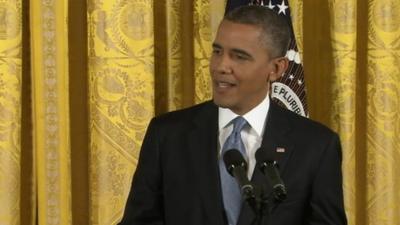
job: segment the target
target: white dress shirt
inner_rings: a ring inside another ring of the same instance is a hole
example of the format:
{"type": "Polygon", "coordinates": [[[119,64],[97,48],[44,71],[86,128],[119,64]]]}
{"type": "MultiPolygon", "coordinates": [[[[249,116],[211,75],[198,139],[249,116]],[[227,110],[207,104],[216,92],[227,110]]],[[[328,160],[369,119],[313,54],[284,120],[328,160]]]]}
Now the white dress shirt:
{"type": "MultiPolygon", "coordinates": [[[[250,180],[256,164],[255,153],[261,145],[265,127],[265,123],[267,114],[269,109],[270,101],[268,94],[263,101],[258,105],[254,108],[242,116],[248,122],[250,126],[245,127],[241,132],[242,140],[246,149],[248,168],[247,175],[250,180]]],[[[219,142],[218,149],[221,156],[222,147],[228,137],[231,133],[233,128],[233,124],[228,124],[235,118],[239,116],[233,112],[229,109],[219,107],[218,115],[219,123],[219,142]]]]}

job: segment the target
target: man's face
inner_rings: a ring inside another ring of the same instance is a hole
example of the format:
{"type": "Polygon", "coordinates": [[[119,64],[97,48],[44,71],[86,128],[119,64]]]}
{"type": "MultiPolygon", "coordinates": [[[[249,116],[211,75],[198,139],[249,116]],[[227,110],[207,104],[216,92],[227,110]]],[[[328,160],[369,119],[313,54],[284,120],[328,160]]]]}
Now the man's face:
{"type": "Polygon", "coordinates": [[[210,71],[212,80],[213,94],[213,99],[216,104],[221,107],[230,109],[237,114],[242,115],[249,111],[260,103],[267,95],[269,88],[269,82],[278,77],[274,72],[277,72],[275,63],[268,57],[268,51],[261,41],[260,37],[262,30],[258,26],[230,22],[225,20],[220,24],[213,46],[213,53],[210,62],[210,71]]]}

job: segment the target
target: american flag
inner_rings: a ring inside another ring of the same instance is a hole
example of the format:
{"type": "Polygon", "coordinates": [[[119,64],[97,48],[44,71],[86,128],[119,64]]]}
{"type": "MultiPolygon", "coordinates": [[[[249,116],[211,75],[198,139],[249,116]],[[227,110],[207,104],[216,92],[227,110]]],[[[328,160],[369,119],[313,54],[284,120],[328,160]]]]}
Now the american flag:
{"type": "Polygon", "coordinates": [[[225,11],[226,12],[243,5],[261,5],[265,7],[268,7],[287,19],[291,26],[292,34],[291,42],[286,55],[289,60],[289,66],[287,70],[281,78],[273,83],[271,89],[271,95],[272,99],[282,106],[303,116],[308,116],[308,112],[306,98],[306,91],[304,79],[304,72],[297,45],[294,35],[290,12],[289,4],[287,0],[228,0],[225,11]]]}

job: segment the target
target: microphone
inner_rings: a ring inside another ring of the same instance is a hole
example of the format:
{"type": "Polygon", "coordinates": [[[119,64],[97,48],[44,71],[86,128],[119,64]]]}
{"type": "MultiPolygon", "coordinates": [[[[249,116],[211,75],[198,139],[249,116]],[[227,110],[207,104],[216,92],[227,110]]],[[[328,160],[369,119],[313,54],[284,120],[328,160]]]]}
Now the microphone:
{"type": "Polygon", "coordinates": [[[269,179],[271,186],[272,184],[274,198],[279,202],[283,201],[286,198],[287,194],[285,185],[280,176],[278,169],[278,164],[273,158],[272,154],[265,150],[261,150],[261,148],[256,152],[255,157],[258,165],[263,174],[269,179]]]}
{"type": "Polygon", "coordinates": [[[254,199],[255,197],[255,192],[254,187],[247,177],[247,164],[239,150],[235,149],[230,149],[225,152],[223,156],[223,160],[227,169],[228,173],[236,179],[239,185],[242,195],[245,200],[254,199]]]}

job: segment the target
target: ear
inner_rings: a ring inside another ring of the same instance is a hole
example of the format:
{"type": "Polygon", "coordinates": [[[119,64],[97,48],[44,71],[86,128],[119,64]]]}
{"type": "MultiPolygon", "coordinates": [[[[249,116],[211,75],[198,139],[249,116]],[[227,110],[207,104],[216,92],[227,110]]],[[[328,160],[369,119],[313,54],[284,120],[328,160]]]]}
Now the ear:
{"type": "Polygon", "coordinates": [[[272,70],[270,74],[269,80],[272,82],[280,78],[287,69],[288,67],[289,62],[287,58],[288,57],[277,57],[279,58],[274,58],[272,61],[272,70]]]}

